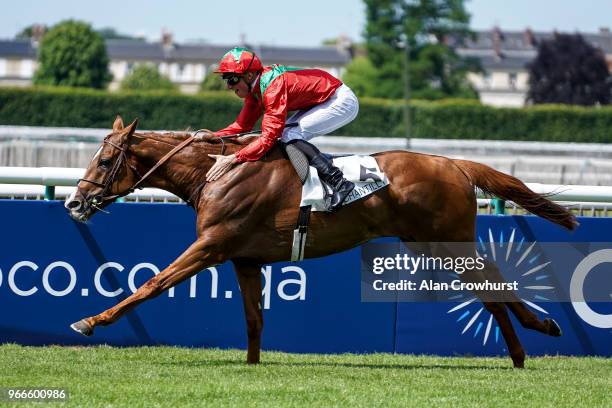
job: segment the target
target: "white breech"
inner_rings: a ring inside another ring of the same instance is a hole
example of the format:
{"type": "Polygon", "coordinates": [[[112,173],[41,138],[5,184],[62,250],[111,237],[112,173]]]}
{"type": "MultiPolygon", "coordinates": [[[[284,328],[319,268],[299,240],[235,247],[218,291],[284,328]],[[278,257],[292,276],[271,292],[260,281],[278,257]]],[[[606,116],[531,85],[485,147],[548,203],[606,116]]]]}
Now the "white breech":
{"type": "Polygon", "coordinates": [[[359,105],[357,98],[349,87],[343,84],[336,91],[328,100],[307,110],[295,112],[287,121],[288,124],[298,123],[297,126],[289,127],[284,129],[281,139],[284,143],[296,139],[309,140],[314,137],[330,133],[354,120],[358,113],[359,105]]]}

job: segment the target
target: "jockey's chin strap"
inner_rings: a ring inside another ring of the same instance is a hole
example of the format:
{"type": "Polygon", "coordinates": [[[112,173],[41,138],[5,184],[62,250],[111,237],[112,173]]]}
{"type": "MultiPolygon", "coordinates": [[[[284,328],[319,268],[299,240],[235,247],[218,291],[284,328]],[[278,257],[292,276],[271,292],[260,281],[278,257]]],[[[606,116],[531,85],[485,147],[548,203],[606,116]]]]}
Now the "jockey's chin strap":
{"type": "MultiPolygon", "coordinates": [[[[257,82],[260,77],[261,74],[258,72],[256,76],[253,80],[252,82],[247,83],[249,94],[253,92],[254,86],[257,82]]],[[[243,79],[244,81],[244,78],[243,79]]]]}

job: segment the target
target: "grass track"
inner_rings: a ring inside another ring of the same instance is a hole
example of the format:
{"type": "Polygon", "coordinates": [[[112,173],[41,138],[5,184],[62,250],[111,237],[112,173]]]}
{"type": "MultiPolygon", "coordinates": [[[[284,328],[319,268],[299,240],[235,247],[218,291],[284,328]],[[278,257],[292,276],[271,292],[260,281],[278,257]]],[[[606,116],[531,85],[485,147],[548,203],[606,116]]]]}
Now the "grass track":
{"type": "Polygon", "coordinates": [[[70,394],[69,402],[60,404],[22,403],[9,405],[14,407],[59,405],[84,407],[105,406],[250,406],[420,406],[547,406],[562,407],[609,406],[612,387],[612,359],[560,357],[528,358],[525,370],[512,370],[510,358],[444,358],[438,357],[382,354],[360,355],[311,355],[264,352],[260,366],[244,365],[245,352],[236,350],[196,349],[164,347],[119,348],[105,347],[25,347],[14,345],[0,345],[0,387],[28,387],[67,388],[70,394]]]}

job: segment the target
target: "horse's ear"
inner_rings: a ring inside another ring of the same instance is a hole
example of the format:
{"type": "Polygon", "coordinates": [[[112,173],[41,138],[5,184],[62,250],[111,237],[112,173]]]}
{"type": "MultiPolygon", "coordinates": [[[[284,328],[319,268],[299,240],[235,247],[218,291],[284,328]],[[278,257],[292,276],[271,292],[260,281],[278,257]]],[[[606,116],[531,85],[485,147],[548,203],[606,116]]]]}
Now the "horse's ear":
{"type": "Polygon", "coordinates": [[[138,118],[136,118],[132,123],[125,128],[126,132],[127,130],[126,134],[128,137],[132,135],[135,131],[138,124],[138,118]]]}
{"type": "Polygon", "coordinates": [[[117,115],[117,116],[113,124],[112,130],[115,132],[122,130],[123,130],[124,126],[123,121],[120,115],[117,115]]]}

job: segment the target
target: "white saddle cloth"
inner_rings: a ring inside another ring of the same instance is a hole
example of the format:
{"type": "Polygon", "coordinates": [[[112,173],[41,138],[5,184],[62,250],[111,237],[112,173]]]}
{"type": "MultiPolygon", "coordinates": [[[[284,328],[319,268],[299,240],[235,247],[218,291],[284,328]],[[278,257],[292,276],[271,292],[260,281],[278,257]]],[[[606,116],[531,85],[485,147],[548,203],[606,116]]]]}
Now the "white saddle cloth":
{"type": "MultiPolygon", "coordinates": [[[[355,188],[346,198],[342,204],[345,205],[365,197],[382,188],[388,185],[389,182],[385,174],[381,171],[375,158],[370,156],[363,156],[353,155],[350,156],[334,158],[333,162],[343,173],[346,179],[355,183],[355,188]]],[[[315,168],[310,166],[308,177],[302,188],[302,196],[300,206],[312,205],[311,211],[327,211],[326,198],[331,191],[327,186],[322,183],[315,168]]]]}

